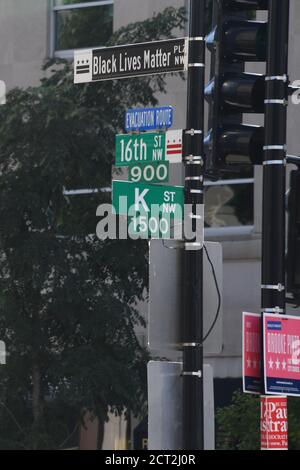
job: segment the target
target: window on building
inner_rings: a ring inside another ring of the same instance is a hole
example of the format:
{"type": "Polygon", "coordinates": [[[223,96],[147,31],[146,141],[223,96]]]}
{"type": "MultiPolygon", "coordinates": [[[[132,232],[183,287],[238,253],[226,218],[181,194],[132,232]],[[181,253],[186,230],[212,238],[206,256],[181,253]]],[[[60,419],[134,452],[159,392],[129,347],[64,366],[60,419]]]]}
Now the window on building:
{"type": "Polygon", "coordinates": [[[113,31],[113,0],[93,0],[53,0],[51,32],[52,55],[59,57],[71,57],[74,49],[97,47],[105,46],[113,31]]]}
{"type": "Polygon", "coordinates": [[[207,181],[205,184],[205,226],[209,233],[216,234],[224,232],[233,233],[233,232],[242,233],[251,231],[254,224],[254,181],[253,168],[240,174],[232,173],[226,175],[223,179],[216,182],[211,182],[207,181]]]}

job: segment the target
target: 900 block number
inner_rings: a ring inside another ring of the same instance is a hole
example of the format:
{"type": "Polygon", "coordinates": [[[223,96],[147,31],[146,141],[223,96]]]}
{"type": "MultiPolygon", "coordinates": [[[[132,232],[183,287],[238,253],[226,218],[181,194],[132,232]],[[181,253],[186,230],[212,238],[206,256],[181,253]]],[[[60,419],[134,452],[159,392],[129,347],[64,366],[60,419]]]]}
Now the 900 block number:
{"type": "Polygon", "coordinates": [[[129,180],[133,182],[138,182],[159,183],[168,181],[169,177],[169,162],[158,162],[154,163],[150,163],[135,165],[131,165],[129,168],[129,180]]]}

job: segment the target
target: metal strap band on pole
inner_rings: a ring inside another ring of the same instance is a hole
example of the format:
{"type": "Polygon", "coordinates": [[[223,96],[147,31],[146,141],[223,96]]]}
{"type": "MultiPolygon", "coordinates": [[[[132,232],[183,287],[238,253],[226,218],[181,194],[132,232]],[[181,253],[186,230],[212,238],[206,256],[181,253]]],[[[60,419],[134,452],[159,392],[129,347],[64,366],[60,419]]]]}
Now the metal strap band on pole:
{"type": "Polygon", "coordinates": [[[205,66],[205,64],[203,63],[190,63],[189,62],[188,67],[192,68],[190,67],[197,67],[204,68],[205,66]]]}
{"type": "Polygon", "coordinates": [[[288,77],[287,75],[283,75],[281,76],[267,76],[265,77],[265,81],[281,81],[286,82],[288,81],[288,77]]]}
{"type": "Polygon", "coordinates": [[[186,242],[185,244],[185,248],[191,249],[192,248],[203,248],[203,244],[199,242],[186,242]]]}
{"type": "Polygon", "coordinates": [[[285,313],[285,310],[281,308],[277,307],[272,307],[274,308],[262,308],[261,311],[263,314],[264,312],[267,313],[281,314],[285,313]]]}
{"type": "Polygon", "coordinates": [[[286,106],[288,104],[287,100],[283,99],[285,100],[277,99],[266,99],[265,101],[264,99],[264,104],[278,104],[286,106]]]}
{"type": "Polygon", "coordinates": [[[195,41],[205,41],[205,37],[201,36],[197,37],[190,37],[188,38],[190,42],[195,41]]]}
{"type": "Polygon", "coordinates": [[[264,151],[281,150],[286,151],[286,145],[265,145],[264,147],[263,145],[263,149],[264,151]]]}
{"type": "Polygon", "coordinates": [[[188,135],[195,136],[193,135],[199,134],[203,134],[203,130],[195,129],[188,129],[190,130],[185,130],[185,134],[188,135]]]}
{"type": "Polygon", "coordinates": [[[185,181],[198,181],[202,182],[203,180],[203,176],[187,176],[186,178],[185,176],[185,181]]]}
{"type": "Polygon", "coordinates": [[[263,162],[263,166],[272,165],[286,165],[287,163],[286,159],[282,160],[267,160],[263,162]]]}
{"type": "Polygon", "coordinates": [[[200,371],[184,371],[180,374],[183,376],[193,376],[197,377],[202,378],[202,372],[200,371]]]}
{"type": "Polygon", "coordinates": [[[189,155],[187,156],[185,156],[185,160],[187,163],[190,162],[198,161],[202,163],[200,164],[203,164],[203,158],[201,156],[189,155]]]}
{"type": "Polygon", "coordinates": [[[191,194],[203,194],[204,192],[203,190],[199,189],[191,189],[189,190],[191,194]]]}
{"type": "Polygon", "coordinates": [[[200,161],[188,161],[187,159],[186,164],[187,165],[198,165],[203,166],[202,162],[200,161]]]}
{"type": "Polygon", "coordinates": [[[188,156],[184,159],[187,165],[202,165],[203,167],[203,161],[202,157],[198,156],[188,156]]]}
{"type": "Polygon", "coordinates": [[[284,286],[280,284],[276,285],[261,285],[261,289],[278,290],[280,292],[284,291],[285,290],[285,286],[284,286]]]}

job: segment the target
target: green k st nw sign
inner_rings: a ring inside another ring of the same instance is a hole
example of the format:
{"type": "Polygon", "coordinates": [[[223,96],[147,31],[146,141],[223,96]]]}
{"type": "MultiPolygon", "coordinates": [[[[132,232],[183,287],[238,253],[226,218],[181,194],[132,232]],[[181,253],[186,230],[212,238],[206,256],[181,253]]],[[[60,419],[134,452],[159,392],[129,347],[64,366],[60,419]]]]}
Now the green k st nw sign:
{"type": "Polygon", "coordinates": [[[184,204],[184,191],[183,187],[175,186],[169,186],[121,181],[113,181],[112,189],[113,193],[113,205],[115,213],[126,216],[128,221],[128,234],[148,239],[153,238],[161,238],[168,239],[172,237],[177,225],[182,227],[184,204]]]}
{"type": "Polygon", "coordinates": [[[168,186],[122,181],[113,181],[112,187],[113,197],[113,204],[116,214],[128,215],[128,211],[130,207],[130,215],[133,216],[137,213],[143,213],[151,216],[154,211],[152,206],[159,206],[159,212],[161,216],[167,215],[177,219],[182,219],[184,204],[184,192],[183,187],[177,186],[168,186]],[[126,204],[122,203],[126,198],[126,204]]]}

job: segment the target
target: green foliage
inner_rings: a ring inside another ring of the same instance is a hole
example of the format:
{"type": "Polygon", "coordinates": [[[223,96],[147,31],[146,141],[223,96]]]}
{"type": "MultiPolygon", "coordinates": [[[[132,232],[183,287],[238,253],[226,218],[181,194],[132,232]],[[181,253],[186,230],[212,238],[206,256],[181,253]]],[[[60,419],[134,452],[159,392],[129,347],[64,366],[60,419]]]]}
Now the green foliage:
{"type": "Polygon", "coordinates": [[[232,399],[232,404],[227,407],[222,408],[218,410],[216,415],[217,431],[217,448],[225,450],[254,450],[260,448],[260,424],[259,417],[260,403],[259,398],[238,392],[235,392],[232,399]]]}
{"type": "MultiPolygon", "coordinates": [[[[0,448],[29,449],[60,448],[62,444],[69,445],[80,424],[80,412],[84,407],[104,421],[109,409],[120,414],[125,408],[141,415],[146,395],[146,364],[149,354],[138,344],[134,327],[144,323],[136,308],[137,301],[143,298],[147,284],[147,243],[140,241],[98,241],[93,233],[87,238],[89,219],[94,220],[97,206],[109,200],[106,193],[78,204],[76,198],[63,196],[63,188],[98,188],[110,185],[115,133],[122,130],[126,108],[136,105],[156,105],[155,93],[165,91],[165,78],[160,76],[73,86],[73,65],[66,61],[50,61],[44,66],[47,76],[37,88],[15,89],[7,95],[7,104],[0,109],[0,338],[6,342],[8,354],[7,365],[0,368],[0,448]]],[[[153,18],[122,29],[114,35],[112,41],[125,43],[168,37],[174,27],[183,27],[184,11],[170,8],[153,18]]]]}
{"type": "MultiPolygon", "coordinates": [[[[232,400],[232,404],[218,410],[216,415],[217,435],[217,448],[224,450],[260,450],[260,398],[256,396],[244,394],[240,392],[234,392],[232,400]]],[[[288,398],[288,414],[289,436],[289,450],[300,450],[300,431],[299,427],[300,413],[300,402],[299,398],[288,398]]]]}
{"type": "Polygon", "coordinates": [[[289,437],[289,450],[300,450],[300,430],[299,426],[300,418],[300,402],[299,398],[295,397],[288,397],[288,415],[289,437]]]}

